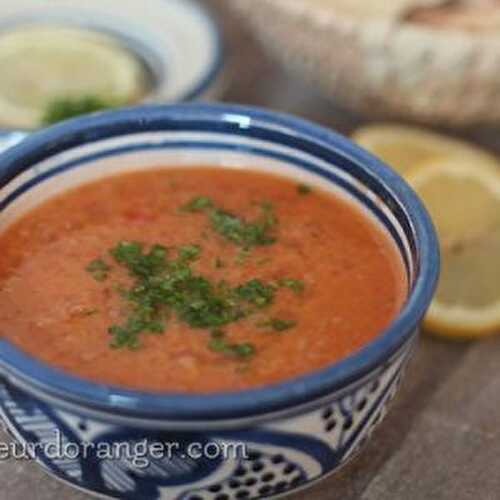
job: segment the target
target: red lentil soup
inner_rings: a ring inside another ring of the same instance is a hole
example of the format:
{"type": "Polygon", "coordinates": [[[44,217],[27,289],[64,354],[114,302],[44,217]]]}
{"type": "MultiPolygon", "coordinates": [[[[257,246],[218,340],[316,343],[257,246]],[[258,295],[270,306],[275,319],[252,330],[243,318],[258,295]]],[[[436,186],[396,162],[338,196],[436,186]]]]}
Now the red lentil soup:
{"type": "Polygon", "coordinates": [[[376,337],[398,313],[406,296],[407,284],[401,259],[390,237],[360,208],[346,198],[267,173],[206,167],[145,170],[109,177],[72,189],[50,199],[16,220],[0,236],[0,327],[3,337],[44,362],[90,380],[143,390],[158,391],[207,392],[243,389],[281,381],[324,367],[350,354],[376,337]]]}

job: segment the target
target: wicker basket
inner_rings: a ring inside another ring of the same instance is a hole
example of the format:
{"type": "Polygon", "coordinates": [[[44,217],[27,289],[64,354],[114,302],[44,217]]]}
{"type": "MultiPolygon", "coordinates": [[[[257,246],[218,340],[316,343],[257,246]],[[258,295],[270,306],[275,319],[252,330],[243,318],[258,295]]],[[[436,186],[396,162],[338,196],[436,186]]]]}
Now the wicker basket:
{"type": "Polygon", "coordinates": [[[319,87],[323,93],[354,110],[365,114],[406,118],[421,122],[453,126],[500,123],[500,33],[437,29],[407,22],[402,15],[386,16],[366,16],[349,15],[334,8],[336,0],[331,0],[328,8],[314,0],[227,0],[241,14],[243,19],[251,24],[258,37],[275,57],[319,87]]]}

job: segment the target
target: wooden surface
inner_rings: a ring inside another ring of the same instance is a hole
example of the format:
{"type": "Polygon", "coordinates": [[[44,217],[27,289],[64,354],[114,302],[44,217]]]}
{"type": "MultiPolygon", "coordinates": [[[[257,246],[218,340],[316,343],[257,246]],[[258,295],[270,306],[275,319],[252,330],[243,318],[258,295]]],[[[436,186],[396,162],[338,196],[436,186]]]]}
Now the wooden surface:
{"type": "MultiPolygon", "coordinates": [[[[499,500],[500,494],[500,336],[477,343],[448,343],[424,336],[409,369],[400,393],[386,419],[359,457],[336,475],[299,494],[290,496],[292,500],[499,500]]],[[[210,0],[210,4],[218,8],[225,27],[231,80],[224,99],[228,101],[258,105],[293,113],[348,134],[362,120],[346,113],[320,97],[297,77],[286,73],[269,59],[238,20],[225,11],[224,3],[231,0],[210,0]]],[[[32,462],[9,461],[0,463],[0,500],[28,499],[43,500],[82,500],[90,498],[48,477],[32,462]]],[[[468,130],[460,134],[500,150],[497,130],[468,130]]],[[[0,441],[9,439],[4,435],[0,435],[0,441]]]]}

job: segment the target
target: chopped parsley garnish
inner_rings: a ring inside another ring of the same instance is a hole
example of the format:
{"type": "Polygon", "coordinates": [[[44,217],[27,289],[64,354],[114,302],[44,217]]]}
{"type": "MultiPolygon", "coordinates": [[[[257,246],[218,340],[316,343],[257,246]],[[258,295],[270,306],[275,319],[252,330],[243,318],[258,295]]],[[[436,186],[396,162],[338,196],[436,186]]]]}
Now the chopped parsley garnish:
{"type": "Polygon", "coordinates": [[[89,95],[80,97],[68,97],[55,99],[49,103],[45,110],[42,120],[42,125],[50,125],[60,121],[88,113],[99,111],[118,106],[122,103],[107,100],[101,97],[89,95]]]}
{"type": "Polygon", "coordinates": [[[179,258],[183,261],[191,261],[197,259],[200,254],[202,248],[198,245],[186,245],[179,248],[179,258]]]}
{"type": "Polygon", "coordinates": [[[276,241],[273,231],[277,223],[271,204],[265,202],[261,204],[261,215],[253,221],[248,221],[232,213],[221,208],[216,208],[213,202],[210,198],[204,196],[200,196],[193,199],[181,207],[181,211],[190,212],[197,212],[206,211],[214,231],[226,239],[238,245],[248,249],[255,246],[266,245],[270,245],[276,241]]]}
{"type": "Polygon", "coordinates": [[[180,208],[181,211],[190,212],[197,212],[205,210],[205,209],[213,207],[213,202],[209,197],[203,196],[199,196],[194,198],[180,208]]]}
{"type": "Polygon", "coordinates": [[[226,334],[225,333],[223,330],[219,329],[214,329],[210,332],[212,340],[213,339],[219,339],[224,338],[226,334]]]}
{"type": "Polygon", "coordinates": [[[147,278],[152,275],[157,274],[165,269],[166,265],[165,259],[167,254],[167,248],[160,245],[153,245],[148,253],[144,255],[142,244],[137,242],[122,241],[109,251],[111,255],[116,261],[116,262],[127,267],[131,275],[139,277],[147,278]]]}
{"type": "Polygon", "coordinates": [[[236,300],[233,290],[223,282],[215,285],[203,276],[190,276],[183,280],[178,282],[173,296],[167,297],[167,302],[176,312],[179,318],[193,328],[204,328],[219,327],[236,321],[246,316],[247,312],[243,304],[236,300]]]}
{"type": "Polygon", "coordinates": [[[111,268],[102,258],[97,258],[90,262],[86,267],[86,271],[90,273],[96,281],[103,281],[106,279],[111,268]]]}
{"type": "Polygon", "coordinates": [[[243,343],[237,344],[228,342],[224,332],[220,330],[214,330],[211,334],[211,339],[209,343],[209,347],[212,351],[229,355],[244,359],[248,359],[256,353],[255,347],[250,343],[243,343]]]}
{"type": "Polygon", "coordinates": [[[91,316],[96,314],[100,311],[98,309],[94,308],[89,308],[81,311],[81,316],[91,316]]]}
{"type": "MultiPolygon", "coordinates": [[[[195,244],[183,245],[175,249],[156,244],[146,248],[142,243],[135,241],[121,241],[108,251],[117,266],[127,269],[132,281],[131,285],[114,284],[115,291],[127,302],[127,313],[122,323],[109,326],[112,348],[140,348],[142,335],[148,333],[163,333],[172,319],[196,329],[208,329],[211,333],[208,347],[213,351],[221,353],[240,359],[248,359],[257,352],[253,344],[231,342],[221,328],[249,317],[272,305],[279,288],[286,287],[297,293],[304,291],[303,281],[288,278],[272,283],[256,278],[237,284],[231,284],[200,273],[191,266],[202,255],[202,246],[195,244]]],[[[181,207],[180,212],[204,212],[214,232],[240,247],[236,256],[236,263],[242,263],[248,256],[253,246],[274,244],[277,220],[272,205],[266,201],[260,204],[261,213],[253,220],[247,220],[216,206],[208,196],[197,196],[181,207]]],[[[112,268],[102,258],[93,260],[86,268],[98,281],[105,280],[112,268]]],[[[284,331],[296,325],[294,321],[273,318],[259,325],[277,331],[284,331]]],[[[227,265],[217,256],[212,263],[216,270],[227,265]]],[[[258,262],[263,263],[270,259],[266,258],[258,262]]]]}
{"type": "Polygon", "coordinates": [[[268,257],[264,257],[259,259],[255,262],[259,265],[264,265],[270,263],[272,259],[268,257]]]}
{"type": "MultiPolygon", "coordinates": [[[[118,293],[129,303],[129,313],[124,323],[113,325],[108,329],[113,338],[111,344],[115,348],[127,347],[133,349],[140,346],[140,334],[145,333],[160,333],[164,331],[168,320],[174,315],[177,319],[193,328],[216,329],[245,318],[272,304],[276,291],[276,287],[259,279],[253,279],[234,287],[223,281],[215,281],[194,271],[191,266],[192,262],[198,258],[201,252],[201,247],[197,245],[186,245],[178,248],[176,256],[170,257],[166,246],[154,245],[147,250],[138,242],[122,241],[109,251],[116,263],[128,270],[133,282],[130,288],[119,287],[118,293]]],[[[242,355],[251,351],[248,345],[234,345],[226,342],[227,345],[223,352],[242,355]]]]}
{"type": "Polygon", "coordinates": [[[290,289],[297,294],[299,294],[303,292],[305,287],[304,282],[301,280],[285,278],[278,280],[278,285],[281,287],[289,288],[290,289]]]}
{"type": "Polygon", "coordinates": [[[287,330],[296,326],[296,321],[290,320],[285,320],[274,318],[270,319],[270,320],[259,323],[258,326],[273,329],[274,331],[281,332],[287,330]]]}
{"type": "Polygon", "coordinates": [[[254,279],[236,288],[236,292],[238,296],[253,304],[259,308],[261,308],[271,304],[274,299],[275,289],[272,285],[266,284],[260,280],[254,279]]]}
{"type": "Polygon", "coordinates": [[[112,348],[120,348],[127,347],[130,349],[136,349],[140,347],[139,334],[143,332],[160,333],[163,331],[164,326],[159,320],[142,318],[142,311],[138,310],[122,325],[113,325],[107,331],[114,337],[110,344],[112,348]]]}
{"type": "Polygon", "coordinates": [[[299,184],[297,187],[297,192],[302,195],[306,195],[312,192],[312,188],[306,184],[299,184]]]}
{"type": "Polygon", "coordinates": [[[270,233],[275,224],[275,220],[267,212],[253,222],[248,222],[228,212],[221,209],[216,209],[210,212],[210,219],[212,226],[215,231],[226,239],[240,246],[247,248],[255,246],[273,244],[277,239],[270,233]]]}
{"type": "Polygon", "coordinates": [[[246,248],[241,248],[237,253],[235,259],[236,264],[241,265],[245,263],[250,254],[250,250],[246,248]]]}

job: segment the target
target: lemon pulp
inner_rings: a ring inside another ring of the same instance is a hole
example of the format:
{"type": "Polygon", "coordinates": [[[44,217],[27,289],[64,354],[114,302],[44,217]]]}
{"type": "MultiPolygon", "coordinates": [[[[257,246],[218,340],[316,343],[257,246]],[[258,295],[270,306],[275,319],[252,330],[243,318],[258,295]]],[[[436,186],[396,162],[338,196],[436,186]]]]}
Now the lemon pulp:
{"type": "Polygon", "coordinates": [[[147,83],[145,68],[141,61],[115,38],[105,34],[74,27],[32,25],[17,28],[0,36],[0,67],[4,68],[0,82],[0,125],[12,127],[31,128],[38,126],[46,106],[55,99],[87,96],[90,95],[127,103],[136,101],[143,96],[147,83]]]}

